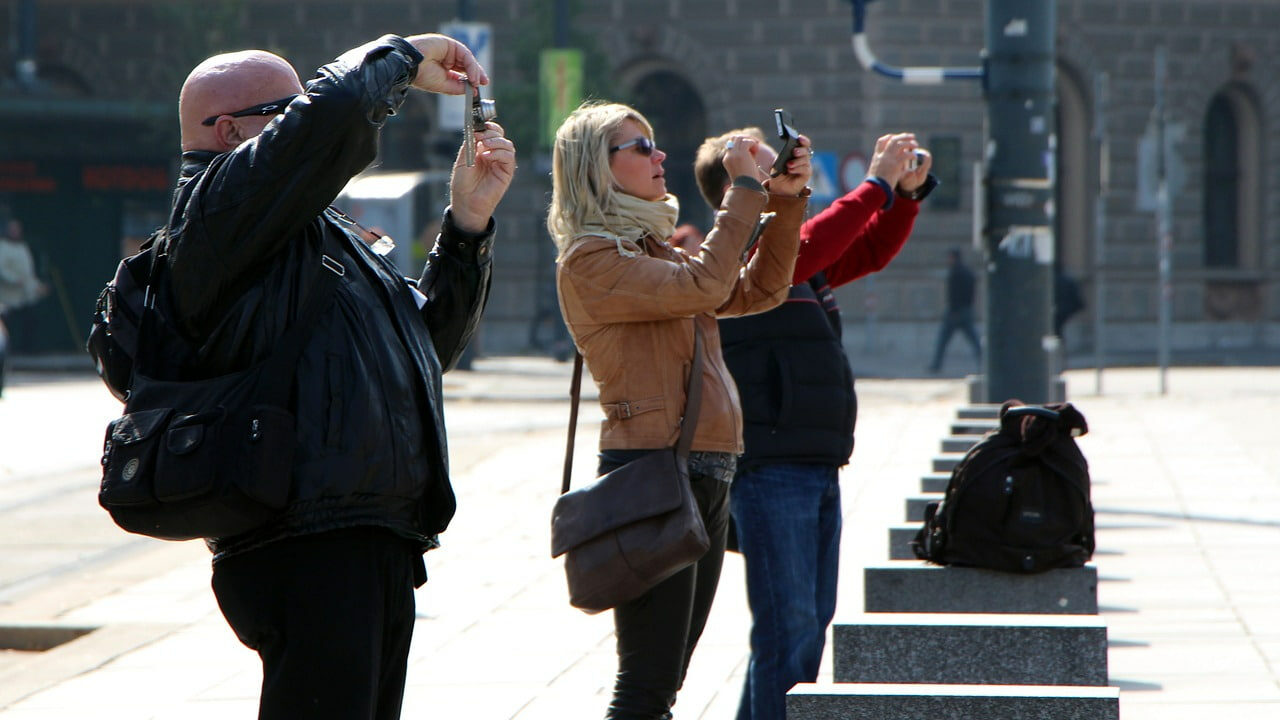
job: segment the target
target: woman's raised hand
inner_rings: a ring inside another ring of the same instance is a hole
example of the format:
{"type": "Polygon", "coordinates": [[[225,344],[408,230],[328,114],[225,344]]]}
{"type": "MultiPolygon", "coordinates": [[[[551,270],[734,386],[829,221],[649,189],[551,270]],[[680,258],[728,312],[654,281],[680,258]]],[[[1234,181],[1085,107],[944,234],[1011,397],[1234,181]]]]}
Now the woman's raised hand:
{"type": "Polygon", "coordinates": [[[726,150],[723,160],[723,165],[731,180],[744,175],[760,180],[764,180],[764,175],[757,165],[755,157],[759,149],[759,141],[752,137],[745,135],[734,135],[726,144],[726,150]]]}

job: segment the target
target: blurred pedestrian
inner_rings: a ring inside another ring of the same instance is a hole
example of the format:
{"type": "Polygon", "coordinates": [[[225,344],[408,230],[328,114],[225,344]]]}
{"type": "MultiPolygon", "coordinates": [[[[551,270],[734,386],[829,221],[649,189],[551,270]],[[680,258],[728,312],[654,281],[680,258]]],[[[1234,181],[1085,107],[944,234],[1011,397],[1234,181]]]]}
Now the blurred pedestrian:
{"type": "Polygon", "coordinates": [[[1085,304],[1077,281],[1063,270],[1060,265],[1055,264],[1054,271],[1053,316],[1054,333],[1059,338],[1063,337],[1064,326],[1072,317],[1084,309],[1085,304]]]}
{"type": "Polygon", "coordinates": [[[614,610],[618,667],[608,719],[668,719],[712,605],[722,565],[727,526],[729,486],[742,445],[742,421],[738,395],[721,358],[715,317],[756,312],[774,307],[785,298],[793,269],[799,229],[806,207],[811,169],[808,152],[798,153],[785,175],[766,180],[753,159],[760,142],[741,135],[722,161],[732,184],[703,243],[686,252],[673,247],[679,201],[667,192],[663,164],[666,154],[656,147],[652,126],[638,111],[621,104],[589,103],[576,110],[557,130],[553,156],[553,194],[547,225],[558,248],[557,287],[567,326],[597,385],[605,419],[601,427],[599,473],[604,474],[652,451],[674,446],[683,422],[696,422],[688,465],[690,482],[712,543],[701,559],[614,610]],[[687,378],[694,360],[695,332],[702,333],[702,401],[698,417],[682,419],[687,378]],[[765,210],[777,214],[759,236],[758,251],[747,261],[746,252],[765,210]]]}
{"type": "Polygon", "coordinates": [[[31,251],[24,238],[22,223],[16,219],[9,219],[2,224],[4,235],[0,235],[0,395],[3,395],[9,347],[9,334],[4,318],[9,311],[35,302],[48,293],[48,288],[37,276],[34,260],[31,251]]]}
{"type": "Polygon", "coordinates": [[[976,364],[981,365],[981,343],[974,324],[974,303],[976,284],[974,273],[965,265],[958,249],[953,248],[947,251],[948,272],[946,276],[945,287],[946,308],[939,328],[932,362],[927,369],[934,374],[940,372],[946,348],[954,332],[959,331],[971,346],[976,364]]]}

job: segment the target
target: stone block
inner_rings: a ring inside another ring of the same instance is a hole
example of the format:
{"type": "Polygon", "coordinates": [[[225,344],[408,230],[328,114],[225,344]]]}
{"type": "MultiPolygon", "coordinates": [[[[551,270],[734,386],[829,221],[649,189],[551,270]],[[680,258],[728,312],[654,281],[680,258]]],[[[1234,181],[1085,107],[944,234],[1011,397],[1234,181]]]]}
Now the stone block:
{"type": "Polygon", "coordinates": [[[975,404],[958,408],[956,417],[963,420],[978,419],[984,419],[993,421],[997,419],[1000,406],[999,404],[975,404]]]}
{"type": "Polygon", "coordinates": [[[803,683],[795,686],[786,697],[786,713],[788,720],[937,720],[971,720],[975,718],[998,718],[1009,720],[1119,720],[1119,689],[1112,687],[1088,687],[1024,685],[854,684],[814,684],[803,683]]]}
{"type": "Polygon", "coordinates": [[[914,497],[910,497],[905,500],[906,522],[922,522],[925,515],[925,509],[930,502],[939,502],[944,499],[945,495],[941,493],[929,493],[914,497]]]}
{"type": "Polygon", "coordinates": [[[937,472],[924,475],[921,482],[921,492],[928,493],[945,493],[946,489],[951,477],[951,472],[937,472]]]}
{"type": "Polygon", "coordinates": [[[834,681],[839,682],[896,683],[983,684],[1018,685],[1022,684],[1103,686],[1107,684],[1107,630],[1104,620],[1092,615],[987,614],[967,613],[865,613],[833,626],[834,681]]]}
{"type": "MultiPolygon", "coordinates": [[[[928,565],[922,561],[915,561],[864,567],[864,611],[869,612],[916,613],[997,613],[1094,615],[1098,613],[1097,591],[1098,577],[1096,565],[1090,564],[1076,568],[1061,568],[1035,574],[1020,574],[977,568],[928,565]]],[[[913,560],[910,547],[906,545],[914,536],[918,526],[899,526],[904,529],[900,535],[907,554],[904,559],[913,560]],[[912,530],[908,538],[905,531],[908,527],[912,530]]],[[[894,551],[895,538],[891,535],[891,556],[894,551]]]]}
{"type": "Polygon", "coordinates": [[[964,456],[960,453],[943,453],[932,458],[931,471],[936,473],[941,472],[951,472],[964,456]]]}
{"type": "Polygon", "coordinates": [[[915,556],[909,544],[915,537],[921,527],[921,523],[893,525],[889,526],[889,560],[916,560],[915,556]]]}
{"type": "Polygon", "coordinates": [[[944,453],[965,453],[983,436],[979,435],[953,435],[942,439],[941,444],[941,451],[944,453]]]}
{"type": "Polygon", "coordinates": [[[955,435],[982,435],[999,427],[998,423],[993,420],[971,419],[962,419],[953,421],[950,426],[950,434],[955,435]]]}

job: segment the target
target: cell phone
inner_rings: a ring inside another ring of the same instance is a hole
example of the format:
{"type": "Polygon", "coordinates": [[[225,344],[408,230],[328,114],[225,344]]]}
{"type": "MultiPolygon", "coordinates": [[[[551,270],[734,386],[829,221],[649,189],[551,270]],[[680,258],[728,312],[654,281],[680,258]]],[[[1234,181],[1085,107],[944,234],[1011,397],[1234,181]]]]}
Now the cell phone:
{"type": "Polygon", "coordinates": [[[799,133],[792,125],[791,115],[783,109],[779,108],[773,110],[778,137],[783,141],[783,147],[771,169],[770,178],[787,173],[787,163],[794,158],[794,149],[799,145],[799,133]]]}

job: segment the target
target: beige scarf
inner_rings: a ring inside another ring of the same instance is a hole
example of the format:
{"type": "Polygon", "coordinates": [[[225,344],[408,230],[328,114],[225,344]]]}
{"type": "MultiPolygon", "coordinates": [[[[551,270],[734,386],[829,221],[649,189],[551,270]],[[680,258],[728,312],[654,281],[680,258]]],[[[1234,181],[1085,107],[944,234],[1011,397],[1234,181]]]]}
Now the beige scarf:
{"type": "Polygon", "coordinates": [[[665,241],[673,235],[678,217],[679,209],[678,198],[668,193],[662,200],[648,201],[617,191],[614,195],[614,208],[597,222],[586,223],[580,231],[574,235],[576,240],[586,236],[599,236],[614,239],[620,256],[634,257],[639,253],[626,249],[622,243],[624,239],[639,244],[644,237],[649,236],[665,241]]]}

